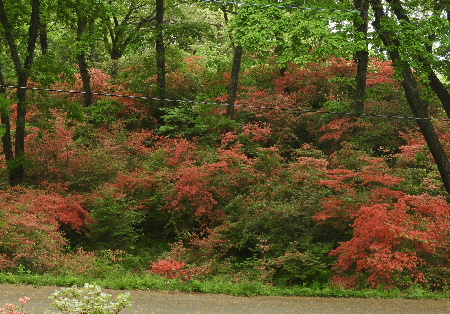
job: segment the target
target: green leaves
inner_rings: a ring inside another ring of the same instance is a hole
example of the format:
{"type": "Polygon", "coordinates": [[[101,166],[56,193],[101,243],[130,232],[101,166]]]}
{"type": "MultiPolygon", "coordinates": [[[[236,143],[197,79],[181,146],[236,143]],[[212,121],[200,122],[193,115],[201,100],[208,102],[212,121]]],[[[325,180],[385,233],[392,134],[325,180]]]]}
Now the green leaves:
{"type": "Polygon", "coordinates": [[[169,41],[175,44],[175,43],[182,49],[187,49],[191,45],[200,40],[205,40],[212,39],[213,37],[211,26],[207,23],[190,21],[182,21],[175,24],[167,24],[164,32],[169,41]]]}
{"type": "MultiPolygon", "coordinates": [[[[0,94],[0,113],[2,116],[5,115],[9,115],[10,107],[12,103],[9,97],[8,99],[5,94],[0,94]]],[[[0,137],[2,137],[5,133],[7,129],[6,128],[3,124],[0,124],[0,137]]]]}
{"type": "MultiPolygon", "coordinates": [[[[243,45],[245,50],[259,53],[266,57],[277,54],[279,64],[285,65],[290,62],[303,63],[332,55],[346,57],[350,56],[362,46],[359,40],[349,40],[349,36],[354,36],[353,25],[348,22],[354,19],[355,13],[342,11],[318,10],[301,8],[297,9],[283,8],[272,6],[244,6],[239,8],[238,15],[232,20],[231,24],[235,34],[237,42],[243,45]]],[[[333,4],[333,9],[339,8],[338,4],[333,4]]],[[[326,8],[326,4],[321,6],[326,8]]]]}
{"type": "Polygon", "coordinates": [[[158,130],[163,134],[171,136],[180,136],[191,139],[197,136],[203,143],[213,143],[218,142],[223,131],[227,129],[233,129],[237,123],[222,115],[218,112],[214,114],[213,112],[219,109],[215,106],[204,104],[199,104],[194,107],[188,103],[166,110],[167,114],[163,116],[164,124],[158,130]]]}
{"type": "Polygon", "coordinates": [[[83,287],[74,286],[70,288],[62,288],[51,295],[50,298],[54,300],[51,306],[59,310],[64,313],[71,314],[83,314],[87,313],[104,314],[116,314],[126,308],[131,308],[132,299],[129,293],[119,294],[116,299],[116,303],[111,301],[112,296],[103,292],[99,285],[86,283],[83,287]]]}
{"type": "Polygon", "coordinates": [[[6,96],[6,94],[0,94],[0,113],[3,115],[9,115],[9,113],[10,107],[12,103],[11,99],[6,96]]]}

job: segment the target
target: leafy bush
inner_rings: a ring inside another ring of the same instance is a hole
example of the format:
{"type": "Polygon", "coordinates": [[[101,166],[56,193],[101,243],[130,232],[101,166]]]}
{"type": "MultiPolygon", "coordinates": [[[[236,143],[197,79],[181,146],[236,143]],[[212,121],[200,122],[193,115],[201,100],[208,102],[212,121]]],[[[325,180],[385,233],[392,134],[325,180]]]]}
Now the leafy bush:
{"type": "Polygon", "coordinates": [[[93,221],[87,226],[89,230],[88,235],[91,243],[94,243],[95,248],[100,249],[129,249],[134,247],[139,238],[139,231],[136,227],[144,218],[143,213],[137,209],[136,202],[130,198],[122,196],[118,190],[111,186],[106,186],[92,193],[90,198],[88,207],[93,221]]]}
{"type": "Polygon", "coordinates": [[[82,205],[82,200],[77,197],[65,196],[55,193],[47,193],[37,190],[15,188],[7,192],[0,192],[0,201],[2,210],[0,212],[0,269],[15,268],[20,264],[35,271],[43,271],[53,269],[61,264],[62,252],[66,242],[60,229],[62,225],[81,233],[89,214],[82,205]]]}
{"type": "Polygon", "coordinates": [[[343,277],[347,277],[347,285],[351,282],[356,285],[360,285],[366,282],[375,287],[381,285],[399,287],[408,287],[418,283],[426,283],[430,280],[431,289],[448,289],[449,283],[450,268],[444,266],[449,258],[450,252],[446,242],[449,236],[449,206],[443,198],[425,195],[419,196],[402,195],[394,202],[385,202],[371,206],[362,206],[356,215],[357,217],[353,225],[354,229],[353,239],[343,243],[331,253],[338,256],[338,260],[335,266],[335,282],[339,283],[343,277]]]}
{"type": "Polygon", "coordinates": [[[126,308],[131,308],[132,299],[129,293],[119,294],[116,299],[116,303],[111,301],[112,296],[103,292],[99,285],[86,283],[83,287],[79,288],[76,286],[69,288],[64,288],[52,294],[50,298],[54,300],[51,306],[66,314],[116,314],[126,308]]]}
{"type": "Polygon", "coordinates": [[[167,109],[166,114],[162,117],[164,124],[158,129],[162,134],[170,136],[179,136],[191,140],[195,138],[201,143],[205,145],[216,143],[220,141],[221,134],[237,126],[236,122],[230,119],[223,114],[225,108],[207,104],[197,104],[194,106],[189,103],[183,103],[174,108],[167,109]]]}
{"type": "Polygon", "coordinates": [[[23,304],[21,304],[20,308],[16,307],[15,305],[11,303],[8,303],[4,306],[7,308],[0,308],[0,314],[24,314],[28,313],[23,310],[24,306],[25,305],[26,305],[28,300],[30,300],[30,298],[25,296],[21,298],[20,297],[19,302],[23,304]]]}

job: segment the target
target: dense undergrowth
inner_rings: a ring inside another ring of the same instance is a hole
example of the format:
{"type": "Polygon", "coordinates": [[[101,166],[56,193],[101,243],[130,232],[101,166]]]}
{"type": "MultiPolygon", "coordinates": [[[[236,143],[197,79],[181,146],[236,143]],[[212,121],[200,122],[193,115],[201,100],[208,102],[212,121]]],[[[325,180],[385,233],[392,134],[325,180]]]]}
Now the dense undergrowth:
{"type": "MultiPolygon", "coordinates": [[[[293,64],[282,77],[275,63],[249,67],[243,72],[238,103],[245,106],[280,108],[290,110],[269,110],[239,107],[233,120],[229,119],[221,105],[175,103],[161,112],[157,102],[122,98],[97,97],[95,104],[86,108],[75,95],[35,93],[31,95],[26,144],[27,184],[14,188],[2,185],[0,205],[0,282],[61,285],[81,284],[94,281],[105,287],[123,289],[154,289],[254,295],[260,294],[289,295],[436,298],[449,297],[449,206],[435,165],[413,120],[372,117],[352,117],[324,112],[346,112],[351,109],[354,62],[332,58],[302,66],[293,64]]],[[[230,78],[218,69],[211,69],[204,58],[187,58],[186,66],[168,73],[169,98],[220,102],[226,100],[224,89],[230,78]]],[[[390,63],[372,60],[365,112],[385,115],[410,115],[390,63]]],[[[137,69],[123,72],[113,81],[102,69],[91,72],[97,92],[134,93],[143,91],[137,69]],[[120,75],[129,83],[120,84],[120,75]]],[[[445,146],[449,144],[448,123],[436,120],[435,125],[445,146]]],[[[429,97],[429,111],[437,118],[440,114],[436,99],[429,97]]],[[[73,81],[54,83],[57,88],[75,88],[73,81]]],[[[152,94],[151,78],[144,91],[152,94]]],[[[3,182],[7,182],[6,167],[3,163],[3,182]]]]}

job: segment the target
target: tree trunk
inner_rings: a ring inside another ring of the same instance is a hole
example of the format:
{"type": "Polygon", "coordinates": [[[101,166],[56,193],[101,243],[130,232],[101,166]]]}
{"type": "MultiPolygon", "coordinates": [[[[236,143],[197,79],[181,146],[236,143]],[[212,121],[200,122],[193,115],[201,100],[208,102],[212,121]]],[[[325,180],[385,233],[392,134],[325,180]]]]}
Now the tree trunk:
{"type": "Polygon", "coordinates": [[[230,119],[234,119],[235,109],[235,103],[237,96],[239,77],[240,69],[242,58],[243,52],[243,48],[241,45],[237,45],[234,50],[233,58],[233,62],[231,74],[231,81],[229,89],[229,93],[227,103],[227,109],[226,114],[230,119]]]}
{"type": "MultiPolygon", "coordinates": [[[[166,99],[166,69],[165,56],[164,33],[164,0],[156,0],[156,17],[157,31],[157,35],[155,43],[156,53],[157,82],[158,88],[158,97],[161,99],[166,99]]],[[[167,106],[163,100],[161,108],[167,106]]]]}
{"type": "MultiPolygon", "coordinates": [[[[441,102],[446,113],[450,119],[450,93],[435,73],[430,63],[427,59],[419,55],[418,60],[423,66],[425,70],[428,75],[429,81],[430,86],[441,102]]],[[[403,22],[410,23],[408,15],[403,14],[404,9],[400,1],[396,0],[387,0],[387,2],[391,4],[394,10],[394,12],[399,22],[403,22]]],[[[431,47],[427,47],[426,46],[427,50],[431,50],[431,47]]]]}
{"type": "Polygon", "coordinates": [[[41,23],[40,27],[39,40],[42,54],[45,55],[48,53],[49,46],[48,45],[48,41],[47,24],[45,23],[41,23]]]}
{"type": "MultiPolygon", "coordinates": [[[[12,153],[12,138],[9,117],[6,116],[9,112],[2,112],[1,118],[8,134],[5,133],[2,138],[2,142],[4,146],[5,159],[9,160],[8,167],[10,183],[13,187],[19,185],[24,182],[25,172],[25,133],[27,106],[26,97],[26,88],[17,88],[17,110],[16,127],[14,147],[14,153],[12,153]]],[[[9,21],[4,5],[3,0],[0,0],[0,22],[3,26],[5,38],[7,42],[15,69],[17,77],[17,82],[19,87],[26,87],[30,73],[34,60],[36,44],[39,34],[41,8],[40,4],[40,0],[32,0],[32,5],[27,42],[27,54],[23,63],[21,59],[14,35],[15,31],[9,21]]]]}
{"type": "MultiPolygon", "coordinates": [[[[13,181],[14,183],[14,177],[11,177],[11,172],[10,168],[11,162],[14,158],[14,153],[12,140],[11,135],[11,124],[10,120],[9,107],[1,107],[1,122],[4,128],[4,134],[2,135],[2,139],[3,151],[7,165],[8,169],[9,177],[9,182],[11,186],[14,186],[13,181]]],[[[5,89],[6,84],[4,79],[2,67],[0,67],[0,93],[4,98],[6,93],[6,87],[5,89]]]]}
{"type": "Polygon", "coordinates": [[[357,64],[356,84],[356,88],[354,96],[354,113],[360,114],[364,112],[365,99],[366,93],[366,88],[367,72],[369,59],[369,55],[367,43],[368,21],[368,13],[369,3],[365,0],[353,0],[354,5],[355,9],[361,11],[358,19],[353,22],[358,32],[362,33],[363,39],[366,43],[365,45],[365,49],[356,52],[355,56],[355,60],[357,64]]]}
{"type": "Polygon", "coordinates": [[[116,34],[114,30],[120,26],[118,23],[118,19],[114,17],[114,26],[108,26],[108,30],[110,38],[110,42],[107,35],[105,34],[104,42],[105,42],[108,48],[108,52],[109,52],[112,63],[111,76],[115,79],[117,78],[119,73],[118,60],[123,57],[123,53],[119,46],[119,39],[124,35],[120,31],[116,34]]]}
{"type": "Polygon", "coordinates": [[[398,50],[402,44],[397,40],[388,32],[383,30],[381,23],[381,18],[384,14],[382,5],[380,0],[371,0],[373,9],[376,13],[373,25],[388,51],[393,62],[396,67],[402,73],[402,85],[410,108],[419,126],[420,130],[424,137],[440,173],[445,188],[450,195],[450,161],[441,143],[433,125],[429,118],[418,90],[417,84],[410,66],[407,62],[402,59],[398,50]]]}
{"type": "MultiPolygon", "coordinates": [[[[84,95],[84,104],[86,107],[92,105],[93,95],[92,97],[91,81],[91,77],[89,71],[89,67],[86,59],[86,55],[84,51],[79,51],[76,56],[78,64],[83,87],[82,87],[84,95]]],[[[80,17],[78,17],[77,24],[77,41],[81,43],[83,34],[85,31],[87,26],[87,22],[80,17]]]]}

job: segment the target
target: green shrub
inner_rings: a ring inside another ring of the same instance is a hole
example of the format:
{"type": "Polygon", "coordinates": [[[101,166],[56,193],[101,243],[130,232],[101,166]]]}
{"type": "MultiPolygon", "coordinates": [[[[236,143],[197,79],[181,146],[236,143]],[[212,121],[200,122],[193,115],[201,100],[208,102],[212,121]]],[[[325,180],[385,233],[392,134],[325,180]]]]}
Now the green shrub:
{"type": "Polygon", "coordinates": [[[129,293],[121,294],[117,296],[116,302],[111,302],[111,295],[102,292],[101,287],[95,284],[86,283],[81,289],[75,286],[57,291],[50,296],[54,301],[51,306],[66,314],[115,314],[126,308],[131,308],[132,299],[129,293]]]}

